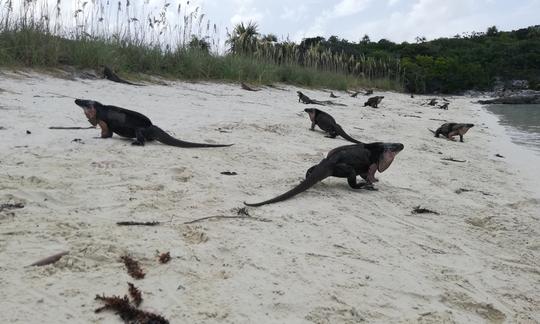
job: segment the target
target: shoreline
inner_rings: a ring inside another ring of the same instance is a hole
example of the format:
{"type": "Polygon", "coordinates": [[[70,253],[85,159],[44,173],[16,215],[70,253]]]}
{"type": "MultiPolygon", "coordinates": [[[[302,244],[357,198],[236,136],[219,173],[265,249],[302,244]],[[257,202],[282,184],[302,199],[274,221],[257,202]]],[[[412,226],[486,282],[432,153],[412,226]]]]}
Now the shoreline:
{"type": "Polygon", "coordinates": [[[503,155],[509,162],[510,165],[515,167],[517,172],[521,174],[520,179],[524,181],[528,190],[533,194],[535,198],[540,198],[540,188],[538,184],[540,180],[540,170],[536,166],[540,165],[540,154],[532,149],[514,142],[508,132],[507,127],[501,124],[498,116],[487,109],[487,107],[480,107],[479,111],[483,119],[488,123],[488,127],[494,130],[494,135],[498,138],[498,142],[491,142],[490,150],[493,155],[498,153],[503,155]],[[505,154],[500,152],[507,152],[505,154]]]}
{"type": "Polygon", "coordinates": [[[332,323],[369,322],[392,323],[491,322],[495,323],[540,322],[537,306],[540,302],[540,200],[523,190],[529,180],[510,160],[493,157],[499,144],[506,141],[483,108],[465,97],[452,97],[449,110],[434,109],[421,105],[429,96],[412,97],[392,92],[376,92],[384,97],[379,109],[362,107],[365,98],[352,98],[344,92],[334,91],[343,107],[322,107],[353,137],[366,142],[401,142],[406,146],[386,172],[378,175],[377,191],[351,190],[344,179],[329,178],[283,203],[247,209],[250,219],[214,219],[188,225],[191,220],[217,215],[235,216],[244,201],[258,201],[276,196],[298,184],[309,167],[321,160],[332,148],[350,144],[341,138],[329,139],[321,131],[309,131],[310,122],[296,96],[296,89],[315,99],[324,100],[330,95],[326,91],[283,86],[284,90],[268,88],[252,93],[241,89],[239,84],[171,82],[168,86],[152,85],[136,87],[99,80],[64,80],[36,73],[21,76],[5,73],[0,80],[0,127],[0,202],[22,203],[25,208],[0,211],[0,307],[4,322],[120,323],[114,312],[93,313],[101,304],[93,300],[97,294],[124,296],[131,281],[143,292],[142,309],[158,313],[173,322],[200,323],[332,323]],[[73,101],[76,96],[135,110],[147,115],[156,125],[185,141],[236,144],[227,148],[183,149],[152,142],[140,148],[121,138],[99,139],[99,130],[49,130],[49,126],[89,126],[85,117],[73,101]],[[444,121],[479,123],[465,135],[465,144],[436,138],[426,129],[439,127],[444,121]],[[141,263],[147,277],[133,281],[119,258],[127,253],[141,263]],[[42,267],[25,267],[35,261],[62,251],[71,251],[56,263],[42,267]],[[116,221],[160,221],[156,227],[116,226],[116,221]],[[156,251],[172,254],[169,264],[158,264],[156,251]],[[439,214],[413,214],[416,205],[432,210],[439,214]],[[235,176],[222,175],[222,171],[235,171],[235,176]],[[465,162],[450,162],[444,158],[454,158],[465,162]]]}

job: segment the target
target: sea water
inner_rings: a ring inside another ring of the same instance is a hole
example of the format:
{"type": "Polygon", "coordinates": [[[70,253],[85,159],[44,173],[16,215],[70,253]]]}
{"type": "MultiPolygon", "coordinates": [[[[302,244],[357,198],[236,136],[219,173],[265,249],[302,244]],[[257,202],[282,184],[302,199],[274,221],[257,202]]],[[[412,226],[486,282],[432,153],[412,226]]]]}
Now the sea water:
{"type": "Polygon", "coordinates": [[[535,151],[535,153],[540,155],[540,105],[514,105],[502,104],[500,105],[494,105],[486,106],[487,110],[497,116],[499,120],[499,124],[503,125],[514,143],[521,145],[535,151]]]}

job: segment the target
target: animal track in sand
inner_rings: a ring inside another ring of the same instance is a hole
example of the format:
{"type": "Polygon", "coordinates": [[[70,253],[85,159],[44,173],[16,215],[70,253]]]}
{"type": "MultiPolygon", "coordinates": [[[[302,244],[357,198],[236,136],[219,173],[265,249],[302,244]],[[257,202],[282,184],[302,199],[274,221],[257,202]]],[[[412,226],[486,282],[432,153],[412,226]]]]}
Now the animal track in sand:
{"type": "Polygon", "coordinates": [[[431,324],[439,324],[437,323],[453,324],[458,323],[453,319],[452,314],[450,311],[440,312],[434,311],[432,312],[425,312],[419,315],[417,319],[413,321],[408,322],[408,321],[405,323],[431,324]]]}
{"type": "Polygon", "coordinates": [[[206,233],[202,230],[200,226],[186,226],[186,227],[182,234],[183,239],[188,243],[193,244],[199,244],[207,242],[209,239],[206,233]]]}
{"type": "Polygon", "coordinates": [[[162,191],[165,189],[165,185],[161,184],[149,184],[145,186],[138,185],[134,184],[129,184],[128,187],[128,191],[129,189],[130,193],[134,193],[145,190],[148,191],[162,191]]]}
{"type": "Polygon", "coordinates": [[[275,124],[260,126],[262,125],[252,124],[248,124],[247,126],[251,127],[259,131],[274,133],[278,135],[285,135],[290,134],[291,130],[290,132],[291,127],[287,125],[283,124],[275,124]]]}
{"type": "Polygon", "coordinates": [[[193,179],[193,173],[185,167],[178,167],[174,168],[169,169],[172,171],[173,175],[173,179],[180,182],[188,182],[192,177],[193,179]]]}
{"type": "Polygon", "coordinates": [[[308,315],[305,316],[305,319],[311,322],[316,323],[357,323],[364,322],[365,320],[354,307],[344,305],[344,307],[317,307],[310,311],[308,315]]]}
{"type": "Polygon", "coordinates": [[[501,226],[496,226],[497,224],[492,221],[493,217],[494,216],[489,216],[485,217],[475,217],[467,218],[465,221],[466,223],[476,227],[478,227],[486,229],[494,230],[500,227],[501,226]]]}
{"type": "Polygon", "coordinates": [[[93,161],[95,162],[91,162],[91,166],[96,168],[105,169],[113,168],[124,167],[126,166],[125,163],[124,163],[120,161],[93,161]]]}
{"type": "Polygon", "coordinates": [[[475,301],[472,297],[464,293],[458,292],[446,292],[441,298],[441,302],[450,306],[453,306],[463,310],[471,312],[481,317],[486,320],[488,320],[492,323],[503,323],[506,318],[506,315],[491,304],[480,302],[475,301]]]}

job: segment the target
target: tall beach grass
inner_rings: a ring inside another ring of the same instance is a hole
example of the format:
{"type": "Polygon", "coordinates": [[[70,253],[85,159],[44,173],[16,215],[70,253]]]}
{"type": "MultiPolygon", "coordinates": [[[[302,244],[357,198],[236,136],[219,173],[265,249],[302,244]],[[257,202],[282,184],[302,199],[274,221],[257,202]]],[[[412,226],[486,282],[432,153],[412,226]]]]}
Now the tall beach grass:
{"type": "Polygon", "coordinates": [[[222,40],[219,28],[209,20],[199,7],[189,5],[189,1],[182,2],[166,1],[160,7],[151,6],[147,0],[135,1],[82,0],[70,1],[68,5],[61,2],[66,0],[0,0],[0,66],[53,68],[67,65],[82,68],[99,69],[107,64],[117,71],[134,74],[150,74],[179,79],[200,80],[246,81],[263,84],[279,82],[311,87],[322,87],[341,90],[368,87],[400,90],[402,86],[402,73],[398,60],[390,62],[378,61],[368,57],[355,58],[319,48],[316,44],[308,48],[288,41],[279,42],[273,37],[259,35],[255,24],[239,24],[229,33],[226,40],[222,40]]]}

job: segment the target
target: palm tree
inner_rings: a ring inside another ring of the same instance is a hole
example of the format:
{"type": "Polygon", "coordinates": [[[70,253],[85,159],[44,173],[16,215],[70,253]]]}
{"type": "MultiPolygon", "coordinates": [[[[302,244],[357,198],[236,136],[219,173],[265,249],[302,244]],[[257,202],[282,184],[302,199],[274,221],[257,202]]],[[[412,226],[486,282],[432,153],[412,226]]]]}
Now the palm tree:
{"type": "Polygon", "coordinates": [[[230,47],[230,52],[236,54],[246,54],[254,52],[256,48],[257,36],[259,35],[258,31],[258,27],[257,23],[249,21],[245,26],[243,22],[236,25],[232,33],[228,33],[228,39],[226,42],[230,47]]]}
{"type": "Polygon", "coordinates": [[[268,35],[264,35],[261,39],[261,42],[266,43],[276,43],[278,40],[276,35],[272,34],[266,34],[268,35]]]}
{"type": "Polygon", "coordinates": [[[192,35],[191,41],[188,44],[188,48],[194,50],[198,50],[203,52],[207,54],[210,52],[210,44],[207,39],[208,39],[208,36],[201,38],[196,37],[198,36],[192,35]]]}

